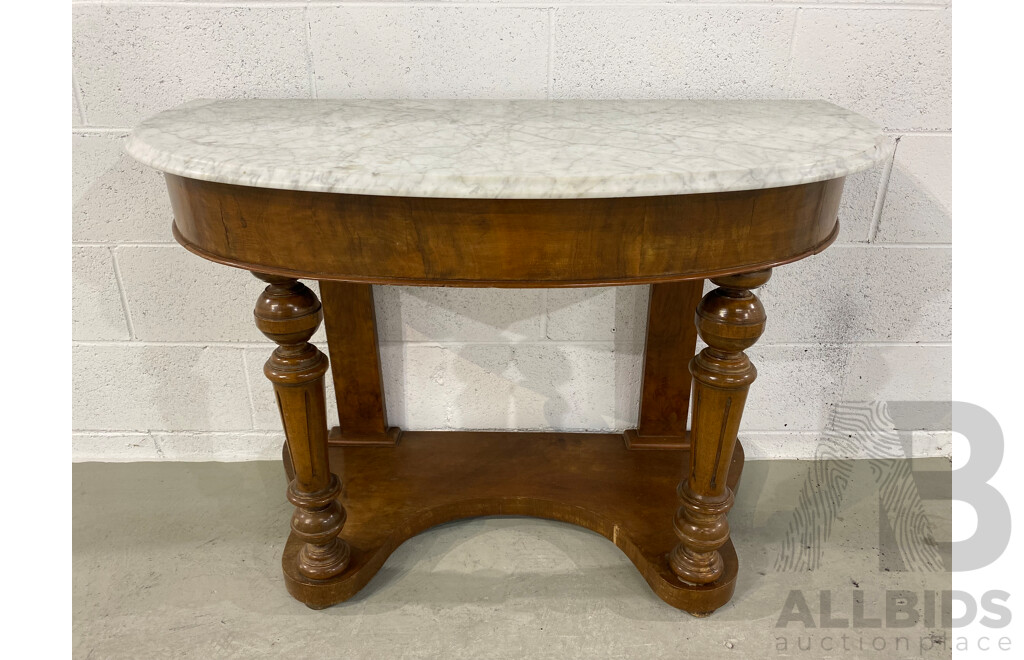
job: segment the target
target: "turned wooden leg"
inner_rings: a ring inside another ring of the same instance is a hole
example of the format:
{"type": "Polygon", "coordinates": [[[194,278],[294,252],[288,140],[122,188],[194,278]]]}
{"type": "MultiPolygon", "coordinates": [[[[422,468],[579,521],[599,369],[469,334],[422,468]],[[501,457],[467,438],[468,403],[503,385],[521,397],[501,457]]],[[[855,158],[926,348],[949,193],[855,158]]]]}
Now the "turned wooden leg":
{"type": "Polygon", "coordinates": [[[273,385],[284,428],[294,476],[288,487],[287,497],[296,508],[291,521],[292,530],[305,544],[298,553],[298,571],[307,578],[320,580],[330,578],[344,571],[348,564],[350,553],[348,545],[338,537],[347,516],[337,499],[341,491],[341,481],[329,469],[324,379],[328,366],[328,358],[308,341],[322,322],[321,305],[315,294],[307,287],[294,279],[255,273],[258,278],[269,283],[257,301],[254,314],[257,327],[278,345],[264,366],[264,373],[273,385]]]}
{"type": "Polygon", "coordinates": [[[697,308],[695,321],[699,335],[709,345],[692,359],[689,366],[693,380],[690,464],[677,490],[682,503],[675,516],[674,527],[680,542],[669,555],[671,569],[683,581],[694,584],[711,584],[723,574],[723,563],[719,550],[730,537],[726,515],[733,503],[733,494],[726,484],[743,409],[749,387],[756,377],[756,370],[743,350],[753,345],[764,330],[766,318],[763,306],[751,290],[769,281],[771,270],[711,278],[718,287],[703,298],[697,308]]]}

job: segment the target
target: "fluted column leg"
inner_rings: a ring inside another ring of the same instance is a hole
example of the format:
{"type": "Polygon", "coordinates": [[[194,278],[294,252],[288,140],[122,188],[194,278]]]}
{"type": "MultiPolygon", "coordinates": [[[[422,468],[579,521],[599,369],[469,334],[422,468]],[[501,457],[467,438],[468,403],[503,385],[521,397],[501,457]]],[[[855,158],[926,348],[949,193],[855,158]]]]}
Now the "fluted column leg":
{"type": "Polygon", "coordinates": [[[766,270],[711,279],[719,287],[704,297],[698,306],[695,317],[698,333],[708,346],[691,360],[690,369],[693,379],[690,462],[677,491],[682,503],[674,519],[674,527],[680,542],[670,554],[669,563],[675,574],[684,581],[693,584],[711,584],[723,574],[723,563],[719,550],[729,538],[729,527],[726,515],[733,503],[733,495],[726,482],[748,389],[756,377],[756,370],[743,350],[753,345],[763,332],[766,318],[763,306],[750,290],[768,282],[772,271],[766,270]]]}
{"type": "Polygon", "coordinates": [[[324,377],[328,367],[328,358],[308,341],[322,322],[321,303],[308,287],[294,279],[255,273],[258,278],[269,284],[257,300],[254,314],[257,327],[278,345],[264,366],[264,373],[273,385],[287,440],[294,476],[288,487],[287,498],[296,508],[291,521],[292,531],[305,542],[298,555],[298,571],[307,578],[320,580],[333,577],[347,569],[350,553],[348,545],[338,537],[347,516],[337,498],[341,491],[340,479],[330,471],[328,456],[324,377]]]}

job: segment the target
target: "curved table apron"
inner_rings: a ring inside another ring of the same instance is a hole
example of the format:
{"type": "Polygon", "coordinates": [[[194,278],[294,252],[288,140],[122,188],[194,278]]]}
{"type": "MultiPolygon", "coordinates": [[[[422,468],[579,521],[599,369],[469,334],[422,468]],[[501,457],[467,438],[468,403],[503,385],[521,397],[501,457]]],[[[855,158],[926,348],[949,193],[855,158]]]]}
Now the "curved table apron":
{"type": "Polygon", "coordinates": [[[836,238],[843,176],[755,189],[613,197],[537,198],[489,198],[367,194],[247,185],[184,175],[186,168],[163,167],[174,212],[174,236],[185,248],[209,260],[252,271],[268,285],[256,302],[255,323],[279,345],[267,363],[287,438],[283,454],[289,479],[288,496],[296,508],[282,561],[288,591],[310,607],[321,608],[348,599],[363,587],[403,541],[435,524],[474,516],[522,514],[578,524],[607,537],[630,558],[659,598],[700,617],[727,603],[733,593],[738,567],[726,519],[742,471],[743,451],[737,437],[744,401],[757,372],[744,353],[765,329],[765,311],[752,291],[767,281],[773,268],[820,252],[836,238]],[[387,424],[371,284],[479,287],[570,287],[652,283],[638,425],[624,433],[406,432],[387,424]],[[324,319],[340,424],[328,431],[323,384],[329,360],[308,341],[324,319]],[[323,303],[297,279],[318,279],[323,303]],[[702,298],[705,277],[719,287],[702,298]],[[698,333],[709,347],[694,355],[698,333]]]}
{"type": "Polygon", "coordinates": [[[844,179],[760,190],[668,196],[562,200],[425,198],[336,194],[246,187],[166,175],[175,217],[174,236],[184,247],[205,258],[228,265],[287,277],[378,284],[483,287],[546,287],[624,285],[701,279],[775,267],[819,252],[833,241],[838,231],[837,213],[844,179]]]}

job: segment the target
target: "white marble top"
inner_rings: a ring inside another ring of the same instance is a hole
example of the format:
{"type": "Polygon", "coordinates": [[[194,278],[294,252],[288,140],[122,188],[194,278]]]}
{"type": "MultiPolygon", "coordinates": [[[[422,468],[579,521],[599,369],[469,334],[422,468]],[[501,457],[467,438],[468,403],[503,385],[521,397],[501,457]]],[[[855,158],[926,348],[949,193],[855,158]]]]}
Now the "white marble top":
{"type": "Polygon", "coordinates": [[[628,101],[198,100],[161,113],[136,126],[126,147],[129,154],[150,167],[179,176],[248,186],[342,193],[424,197],[500,198],[571,198],[639,196],[730,191],[785,186],[836,178],[870,167],[889,151],[881,129],[866,118],[824,101],[734,101],[684,100],[628,101]]]}

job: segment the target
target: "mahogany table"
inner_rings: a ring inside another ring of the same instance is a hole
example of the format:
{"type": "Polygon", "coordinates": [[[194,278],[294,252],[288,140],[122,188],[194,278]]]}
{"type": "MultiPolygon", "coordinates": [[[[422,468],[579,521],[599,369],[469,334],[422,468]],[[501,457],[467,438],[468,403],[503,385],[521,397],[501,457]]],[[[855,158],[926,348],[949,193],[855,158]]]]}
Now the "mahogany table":
{"type": "Polygon", "coordinates": [[[883,134],[874,123],[832,104],[812,101],[377,101],[243,100],[193,102],[157,115],[135,128],[126,149],[139,161],[166,173],[178,243],[206,259],[251,271],[267,284],[255,305],[255,325],[278,345],[266,363],[286,435],[287,498],[296,506],[282,562],[287,589],[312,609],[344,601],[363,587],[402,541],[441,522],[488,514],[537,516],[581,525],[607,537],[624,552],[663,601],[704,617],[731,599],[739,567],[726,521],[744,462],[737,435],[746,396],[757,372],[744,352],[763,333],[766,313],[752,290],[767,282],[773,268],[819,252],[836,238],[843,178],[885,157],[883,134]],[[652,284],[638,425],[624,433],[416,432],[389,426],[383,394],[372,293],[371,284],[482,287],[561,287],[652,284]],[[329,430],[323,386],[329,359],[308,341],[324,321],[340,420],[329,430]],[[322,301],[300,279],[319,280],[322,301]],[[706,277],[718,287],[701,298],[706,277]],[[698,333],[708,347],[694,355],[698,333]]]}

